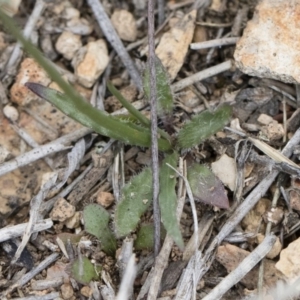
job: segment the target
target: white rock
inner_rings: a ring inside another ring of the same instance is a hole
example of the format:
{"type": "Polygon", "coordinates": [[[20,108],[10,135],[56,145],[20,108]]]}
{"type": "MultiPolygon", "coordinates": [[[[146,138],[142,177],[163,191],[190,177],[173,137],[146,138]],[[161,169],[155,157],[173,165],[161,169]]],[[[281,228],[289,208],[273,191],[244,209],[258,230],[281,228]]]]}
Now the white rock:
{"type": "Polygon", "coordinates": [[[300,238],[298,238],[298,239],[290,243],[287,248],[283,249],[280,254],[280,258],[278,262],[276,263],[275,267],[280,271],[288,278],[292,281],[300,276],[300,258],[299,254],[300,242],[300,238]]]}
{"type": "Polygon", "coordinates": [[[79,83],[88,88],[92,86],[98,78],[104,71],[109,61],[108,51],[106,42],[102,39],[96,41],[90,42],[84,47],[81,48],[76,54],[72,61],[72,64],[75,70],[75,74],[79,77],[79,83]]]}
{"type": "Polygon", "coordinates": [[[274,119],[270,116],[265,114],[260,114],[260,115],[257,120],[260,124],[265,125],[266,125],[270,124],[273,120],[274,119]]]}
{"type": "Polygon", "coordinates": [[[231,191],[235,191],[236,179],[236,164],[234,159],[230,157],[225,154],[223,154],[217,162],[212,163],[211,167],[214,174],[221,180],[224,185],[228,186],[231,191]]]}
{"type": "Polygon", "coordinates": [[[300,5],[300,1],[272,0],[264,0],[258,5],[252,20],[247,25],[242,37],[237,44],[234,56],[237,66],[245,73],[254,76],[271,78],[291,83],[300,83],[300,62],[299,58],[300,52],[300,27],[296,24],[299,24],[300,5]]]}
{"type": "Polygon", "coordinates": [[[196,10],[192,10],[176,23],[169,31],[164,33],[156,49],[156,54],[161,61],[164,66],[169,74],[171,80],[174,80],[178,72],[181,68],[183,64],[191,42],[193,38],[194,34],[195,22],[197,12],[196,10]]]}
{"type": "Polygon", "coordinates": [[[4,115],[11,121],[16,122],[18,120],[19,116],[18,110],[14,107],[10,105],[6,105],[3,110],[4,115]]]}
{"type": "Polygon", "coordinates": [[[88,20],[87,20],[83,18],[73,18],[67,22],[66,25],[67,25],[66,30],[73,32],[74,34],[83,35],[89,35],[93,31],[93,27],[88,20]]]}
{"type": "Polygon", "coordinates": [[[78,212],[77,210],[73,216],[65,221],[65,223],[66,227],[70,229],[74,229],[80,226],[81,216],[81,212],[78,212]]]}
{"type": "Polygon", "coordinates": [[[133,15],[129,12],[125,10],[115,10],[111,17],[111,21],[119,36],[122,40],[132,42],[136,40],[137,36],[137,29],[136,22],[133,15]]]}
{"type": "Polygon", "coordinates": [[[73,7],[66,7],[63,13],[63,16],[64,18],[69,20],[75,18],[75,19],[79,19],[80,15],[80,11],[73,7]]]}
{"type": "Polygon", "coordinates": [[[55,45],[56,50],[64,56],[67,60],[71,60],[74,56],[77,51],[82,47],[81,36],[68,31],[64,31],[58,38],[55,45]]]}
{"type": "Polygon", "coordinates": [[[262,127],[261,130],[260,134],[264,137],[266,137],[269,141],[278,140],[284,137],[284,130],[283,125],[274,120],[272,122],[267,125],[262,127]]]}

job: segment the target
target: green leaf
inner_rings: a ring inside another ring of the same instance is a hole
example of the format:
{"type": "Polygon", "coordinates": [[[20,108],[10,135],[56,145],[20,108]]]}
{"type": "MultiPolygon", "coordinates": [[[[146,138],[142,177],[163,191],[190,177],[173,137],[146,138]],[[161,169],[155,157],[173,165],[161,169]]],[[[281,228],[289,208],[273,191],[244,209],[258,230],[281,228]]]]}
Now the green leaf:
{"type": "Polygon", "coordinates": [[[213,173],[210,169],[202,165],[196,163],[187,169],[187,177],[194,197],[201,202],[222,208],[227,209],[229,208],[229,203],[226,191],[222,183],[213,173]]]}
{"type": "Polygon", "coordinates": [[[77,281],[80,283],[85,284],[89,284],[93,279],[97,279],[97,274],[93,265],[89,260],[88,258],[84,257],[83,256],[80,260],[79,258],[72,262],[71,271],[72,277],[77,281]]]}
{"type": "MultiPolygon", "coordinates": [[[[107,114],[95,108],[91,104],[80,97],[73,99],[53,89],[48,88],[36,83],[28,82],[25,85],[32,91],[41,97],[52,103],[54,105],[60,110],[67,115],[85,126],[90,128],[103,135],[122,141],[127,144],[149,147],[151,146],[151,138],[150,131],[142,127],[140,132],[138,127],[130,126],[114,117],[107,114]]],[[[169,142],[163,139],[158,140],[160,150],[165,151],[169,150],[171,146],[169,142]]]]}
{"type": "Polygon", "coordinates": [[[135,241],[134,244],[135,249],[138,250],[153,249],[154,243],[154,224],[144,224],[142,225],[141,225],[137,233],[137,236],[135,241]]]}
{"type": "MultiPolygon", "coordinates": [[[[134,242],[134,246],[136,250],[142,250],[153,249],[154,245],[154,224],[152,223],[150,224],[142,224],[138,230],[137,232],[137,236],[134,242]]],[[[166,233],[165,228],[161,227],[161,240],[165,239],[166,233]]]]}
{"type": "Polygon", "coordinates": [[[134,177],[126,184],[122,190],[122,197],[121,201],[117,205],[115,215],[115,227],[117,236],[124,236],[128,234],[135,229],[140,220],[140,218],[142,215],[148,208],[152,202],[152,177],[150,168],[145,168],[141,173],[134,177]]]}
{"type": "Polygon", "coordinates": [[[185,149],[190,148],[197,145],[202,142],[207,138],[214,134],[223,128],[229,121],[231,116],[232,110],[229,105],[226,104],[221,106],[214,112],[205,111],[195,116],[188,122],[183,126],[178,135],[178,145],[181,149],[185,149]]]}
{"type": "MultiPolygon", "coordinates": [[[[166,71],[159,58],[156,55],[155,60],[156,79],[157,91],[157,110],[159,117],[163,117],[172,113],[173,109],[173,96],[167,72],[166,71]]],[[[150,100],[150,76],[149,67],[148,64],[144,74],[144,90],[146,95],[150,100]]]]}
{"type": "Polygon", "coordinates": [[[176,168],[178,159],[178,153],[174,152],[173,154],[167,156],[163,161],[162,166],[160,170],[160,186],[159,203],[161,211],[161,216],[162,222],[167,232],[173,239],[176,244],[183,250],[184,245],[182,237],[176,215],[177,203],[177,196],[175,192],[176,178],[176,172],[166,165],[167,163],[176,168]]]}
{"type": "Polygon", "coordinates": [[[120,102],[123,106],[123,107],[127,109],[129,113],[133,116],[143,124],[150,128],[151,124],[151,123],[149,119],[147,118],[138,110],[127,100],[125,98],[114,86],[109,80],[107,83],[107,86],[109,90],[120,102]]]}
{"type": "Polygon", "coordinates": [[[116,239],[114,235],[108,226],[109,221],[110,217],[108,212],[101,206],[97,204],[89,204],[84,208],[83,215],[85,231],[97,237],[101,243],[102,249],[106,254],[113,256],[116,250],[117,246],[116,239]]]}
{"type": "MultiPolygon", "coordinates": [[[[147,118],[134,107],[129,101],[125,99],[121,93],[111,84],[113,83],[108,82],[107,85],[109,90],[120,102],[136,120],[141,121],[139,122],[147,127],[145,128],[149,128],[151,127],[151,123],[149,119],[147,118]]],[[[158,128],[158,133],[164,138],[169,141],[171,141],[171,137],[164,131],[158,128]]]]}

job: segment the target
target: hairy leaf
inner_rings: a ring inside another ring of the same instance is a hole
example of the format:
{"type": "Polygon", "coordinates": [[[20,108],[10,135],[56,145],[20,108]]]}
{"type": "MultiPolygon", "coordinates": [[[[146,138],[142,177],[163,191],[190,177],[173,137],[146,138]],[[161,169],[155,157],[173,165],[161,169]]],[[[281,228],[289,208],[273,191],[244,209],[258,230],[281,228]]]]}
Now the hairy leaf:
{"type": "Polygon", "coordinates": [[[154,244],[154,224],[144,224],[142,225],[141,225],[137,233],[137,237],[134,243],[134,246],[136,250],[151,249],[153,248],[154,244]]]}
{"type": "Polygon", "coordinates": [[[196,163],[189,168],[188,167],[187,173],[187,177],[194,197],[201,202],[222,208],[227,209],[229,208],[229,203],[225,188],[222,183],[213,173],[210,169],[203,165],[202,165],[196,163]]]}
{"type": "Polygon", "coordinates": [[[97,279],[97,277],[98,277],[93,265],[87,257],[82,257],[81,259],[77,258],[76,260],[72,262],[71,271],[72,277],[77,281],[80,283],[85,284],[89,284],[93,279],[97,279]]]}
{"type": "Polygon", "coordinates": [[[177,201],[177,197],[175,191],[176,179],[176,175],[175,171],[165,164],[167,163],[176,168],[178,159],[178,154],[179,153],[175,152],[167,156],[163,161],[160,171],[160,186],[159,203],[161,211],[161,216],[162,222],[167,232],[173,239],[176,244],[182,249],[184,245],[178,222],[176,217],[177,201]]]}
{"type": "Polygon", "coordinates": [[[102,249],[106,254],[113,256],[116,250],[117,245],[114,235],[108,226],[109,219],[110,217],[108,212],[101,206],[97,204],[89,204],[84,208],[83,215],[85,230],[89,233],[97,237],[101,243],[102,249]]]}
{"type": "Polygon", "coordinates": [[[148,208],[152,202],[152,177],[150,168],[145,168],[140,174],[131,179],[129,183],[126,184],[122,190],[122,197],[121,201],[117,205],[115,215],[115,227],[117,236],[124,236],[128,234],[135,229],[139,221],[141,216],[148,208]]]}
{"type": "Polygon", "coordinates": [[[204,141],[204,140],[223,128],[230,119],[232,111],[231,107],[226,104],[221,106],[214,112],[205,111],[195,116],[188,122],[183,126],[178,135],[178,146],[183,149],[191,148],[191,147],[195,146],[204,141]]]}
{"type": "MultiPolygon", "coordinates": [[[[157,109],[158,115],[162,117],[171,114],[173,109],[173,96],[167,72],[166,71],[159,58],[156,55],[155,60],[156,75],[157,93],[157,109]]],[[[144,90],[146,95],[150,100],[150,75],[149,68],[147,65],[144,75],[144,90]]]]}

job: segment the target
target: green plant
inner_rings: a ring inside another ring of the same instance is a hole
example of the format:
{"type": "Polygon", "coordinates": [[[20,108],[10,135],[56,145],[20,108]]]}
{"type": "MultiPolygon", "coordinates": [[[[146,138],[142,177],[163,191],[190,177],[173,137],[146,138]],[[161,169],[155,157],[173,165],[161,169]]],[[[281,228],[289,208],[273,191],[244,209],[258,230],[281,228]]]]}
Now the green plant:
{"type": "MultiPolygon", "coordinates": [[[[127,144],[147,147],[151,147],[150,121],[137,110],[108,82],[108,88],[130,113],[131,118],[126,118],[114,117],[96,109],[78,94],[68,83],[64,81],[56,70],[30,42],[26,40],[15,26],[10,18],[0,11],[0,17],[7,26],[12,35],[20,41],[27,52],[31,54],[45,70],[53,81],[57,82],[64,94],[35,83],[26,83],[27,87],[36,94],[50,102],[67,115],[84,125],[105,136],[119,140],[127,144]]],[[[222,128],[229,121],[231,114],[231,107],[227,105],[222,105],[213,112],[206,111],[195,116],[181,128],[177,136],[172,138],[163,129],[159,129],[159,137],[158,142],[159,150],[165,153],[165,158],[162,164],[160,172],[161,187],[159,200],[162,216],[162,220],[167,232],[182,249],[183,243],[175,212],[177,198],[175,193],[176,179],[175,174],[165,163],[176,167],[179,153],[182,149],[188,149],[199,144],[222,128]]],[[[143,213],[148,209],[152,200],[151,173],[150,169],[146,168],[129,182],[122,190],[122,199],[117,205],[114,219],[116,235],[121,236],[126,235],[135,229],[143,213]]],[[[222,185],[208,169],[202,166],[196,165],[191,167],[188,175],[195,197],[203,202],[224,208],[228,208],[228,200],[226,196],[216,201],[207,200],[215,195],[210,191],[222,191],[222,185]],[[205,196],[200,191],[208,190],[205,196]]],[[[111,254],[115,251],[116,243],[115,239],[108,227],[109,215],[104,209],[88,206],[84,212],[85,227],[86,231],[96,236],[101,242],[104,249],[111,254]],[[90,215],[94,216],[92,221],[90,215]]],[[[173,97],[167,74],[158,58],[156,58],[156,66],[158,97],[158,113],[161,118],[172,117],[173,103],[173,97]]],[[[149,95],[149,71],[145,70],[144,85],[146,95],[149,95]]]]}
{"type": "Polygon", "coordinates": [[[90,261],[87,257],[82,257],[77,259],[71,263],[71,274],[74,279],[79,282],[83,284],[89,284],[93,279],[97,279],[98,276],[93,264],[90,261]]]}
{"type": "Polygon", "coordinates": [[[90,204],[84,207],[83,216],[84,221],[85,231],[97,237],[101,243],[103,251],[109,255],[113,256],[116,250],[117,246],[115,237],[108,225],[110,217],[108,212],[100,205],[96,204],[90,204]]]}

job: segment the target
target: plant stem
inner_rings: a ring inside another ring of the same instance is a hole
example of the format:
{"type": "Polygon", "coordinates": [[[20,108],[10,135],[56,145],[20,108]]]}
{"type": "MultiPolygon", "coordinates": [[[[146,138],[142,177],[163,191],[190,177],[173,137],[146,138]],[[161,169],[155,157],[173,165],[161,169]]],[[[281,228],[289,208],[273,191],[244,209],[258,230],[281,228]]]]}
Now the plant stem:
{"type": "Polygon", "coordinates": [[[151,149],[152,159],[153,199],[154,228],[154,252],[155,258],[158,254],[160,249],[160,213],[158,201],[159,195],[159,178],[158,155],[157,128],[157,105],[156,101],[157,95],[156,76],[155,63],[155,45],[154,36],[155,32],[154,25],[154,0],[148,0],[148,29],[149,51],[149,57],[150,89],[151,120],[151,149]]]}

